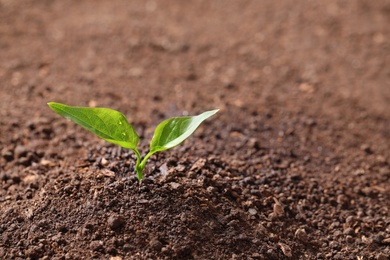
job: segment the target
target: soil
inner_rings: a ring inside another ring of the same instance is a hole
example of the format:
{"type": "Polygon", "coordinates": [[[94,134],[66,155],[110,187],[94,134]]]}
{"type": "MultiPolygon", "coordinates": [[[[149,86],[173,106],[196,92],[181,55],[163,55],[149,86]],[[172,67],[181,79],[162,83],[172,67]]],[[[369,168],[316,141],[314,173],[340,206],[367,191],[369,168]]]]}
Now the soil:
{"type": "Polygon", "coordinates": [[[0,0],[0,259],[341,259],[390,259],[390,1],[369,1],[246,1],[91,1],[22,1],[0,0]],[[145,155],[155,126],[166,118],[188,114],[193,115],[216,108],[221,109],[219,113],[202,124],[195,134],[178,147],[152,156],[147,165],[144,179],[140,184],[135,177],[134,156],[130,151],[105,142],[82,128],[52,112],[47,105],[50,100],[72,105],[107,107],[123,112],[141,137],[140,149],[145,155]]]}

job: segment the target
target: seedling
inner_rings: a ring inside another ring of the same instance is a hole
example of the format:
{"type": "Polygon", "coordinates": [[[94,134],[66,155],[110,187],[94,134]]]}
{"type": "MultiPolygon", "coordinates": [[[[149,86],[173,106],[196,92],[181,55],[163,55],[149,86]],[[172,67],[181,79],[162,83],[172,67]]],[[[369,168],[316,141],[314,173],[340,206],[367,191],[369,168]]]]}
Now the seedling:
{"type": "Polygon", "coordinates": [[[203,121],[217,113],[219,110],[208,111],[196,116],[192,116],[176,117],[165,120],[157,126],[150,144],[150,150],[142,159],[137,147],[139,141],[139,137],[132,126],[128,122],[124,115],[118,111],[106,108],[94,108],[70,106],[54,102],[49,102],[48,104],[52,110],[64,117],[69,119],[95,134],[99,137],[107,141],[118,145],[125,148],[130,149],[135,153],[137,159],[135,168],[137,173],[138,181],[142,180],[143,176],[143,171],[148,158],[155,153],[173,148],[181,143],[193,133],[203,121]]]}

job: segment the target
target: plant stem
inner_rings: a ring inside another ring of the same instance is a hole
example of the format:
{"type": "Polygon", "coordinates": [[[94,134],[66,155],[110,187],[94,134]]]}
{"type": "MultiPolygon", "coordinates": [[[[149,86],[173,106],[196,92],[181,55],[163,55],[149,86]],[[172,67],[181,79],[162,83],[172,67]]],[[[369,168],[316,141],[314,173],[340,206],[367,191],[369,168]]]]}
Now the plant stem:
{"type": "Polygon", "coordinates": [[[141,157],[139,151],[137,149],[133,149],[134,153],[135,153],[137,158],[135,167],[137,174],[138,181],[141,181],[143,177],[142,171],[143,173],[143,168],[140,167],[141,159],[141,157]]]}
{"type": "Polygon", "coordinates": [[[143,177],[143,171],[145,167],[147,161],[149,157],[155,153],[155,150],[154,152],[150,151],[149,152],[141,161],[141,156],[138,150],[137,149],[133,149],[134,153],[135,153],[137,158],[136,163],[135,169],[136,169],[138,181],[141,181],[143,177]]]}
{"type": "Polygon", "coordinates": [[[140,182],[142,180],[143,176],[143,169],[139,166],[141,165],[136,165],[136,169],[138,181],[140,182]]]}
{"type": "Polygon", "coordinates": [[[146,163],[150,156],[154,154],[156,152],[151,152],[151,150],[148,154],[147,153],[143,159],[142,160],[140,164],[139,162],[137,174],[139,170],[140,174],[141,172],[141,180],[142,178],[142,173],[145,167],[146,163]]]}
{"type": "Polygon", "coordinates": [[[145,166],[147,161],[148,160],[150,156],[154,154],[154,152],[150,152],[146,155],[145,156],[140,164],[140,165],[142,168],[143,170],[145,166]]]}

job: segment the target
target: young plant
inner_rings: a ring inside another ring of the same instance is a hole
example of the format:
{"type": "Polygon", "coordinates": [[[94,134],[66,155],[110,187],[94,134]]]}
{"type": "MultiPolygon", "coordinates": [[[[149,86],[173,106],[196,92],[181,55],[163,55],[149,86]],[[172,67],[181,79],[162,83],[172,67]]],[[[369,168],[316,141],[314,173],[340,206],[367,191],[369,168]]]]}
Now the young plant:
{"type": "Polygon", "coordinates": [[[137,173],[138,181],[142,180],[143,176],[143,171],[148,158],[155,153],[173,148],[181,143],[191,135],[203,121],[217,113],[219,110],[208,111],[196,116],[188,116],[171,118],[164,121],[157,126],[150,144],[150,150],[141,161],[141,154],[137,149],[137,145],[139,141],[139,137],[132,126],[128,122],[124,115],[118,111],[106,108],[94,108],[70,106],[54,102],[47,103],[51,109],[62,116],[69,119],[95,134],[99,137],[109,142],[119,145],[124,148],[131,149],[135,154],[137,159],[135,168],[137,173]]]}

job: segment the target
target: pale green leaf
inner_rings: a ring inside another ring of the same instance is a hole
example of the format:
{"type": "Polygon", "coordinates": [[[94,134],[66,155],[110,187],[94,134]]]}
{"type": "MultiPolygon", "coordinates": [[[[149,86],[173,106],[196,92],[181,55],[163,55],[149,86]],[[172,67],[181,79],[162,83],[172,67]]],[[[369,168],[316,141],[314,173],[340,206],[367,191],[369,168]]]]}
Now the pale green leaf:
{"type": "Polygon", "coordinates": [[[135,149],[139,141],[139,138],[134,129],[128,122],[124,115],[115,110],[104,108],[96,108],[82,107],[68,106],[60,103],[50,102],[48,104],[52,110],[64,117],[69,119],[90,131],[97,135],[99,137],[107,141],[129,149],[135,149]]]}
{"type": "Polygon", "coordinates": [[[164,121],[158,125],[154,133],[150,146],[150,152],[152,153],[169,149],[178,145],[190,136],[198,127],[202,122],[217,113],[220,110],[211,110],[203,113],[197,116],[189,116],[172,118],[164,121]]]}

